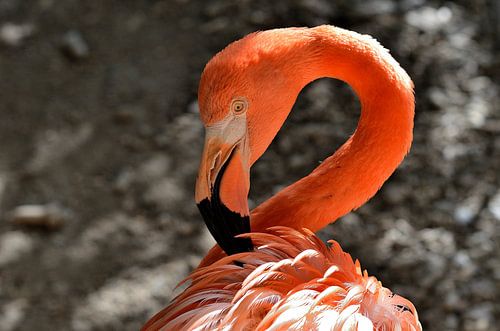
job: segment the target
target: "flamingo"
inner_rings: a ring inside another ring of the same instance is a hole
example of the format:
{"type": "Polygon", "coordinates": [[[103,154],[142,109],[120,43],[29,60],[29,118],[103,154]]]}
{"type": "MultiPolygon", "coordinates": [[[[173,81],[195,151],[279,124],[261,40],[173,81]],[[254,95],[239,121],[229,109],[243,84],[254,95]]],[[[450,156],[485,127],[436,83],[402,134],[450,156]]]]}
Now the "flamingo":
{"type": "Polygon", "coordinates": [[[316,231],[361,205],[374,195],[397,167],[409,150],[412,138],[414,110],[413,83],[404,70],[376,40],[368,36],[331,26],[320,26],[313,28],[285,28],[253,33],[229,45],[210,60],[203,71],[199,88],[200,115],[206,129],[205,145],[196,184],[195,199],[208,228],[218,243],[185,281],[191,283],[172,303],[149,320],[143,330],[422,330],[416,310],[410,301],[393,293],[365,271],[333,240],[326,245],[314,235],[316,231]],[[331,156],[326,159],[307,176],[282,190],[250,212],[248,207],[249,169],[265,151],[283,124],[302,88],[312,81],[323,77],[337,78],[348,83],[359,97],[362,109],[358,125],[353,135],[331,156]]]}

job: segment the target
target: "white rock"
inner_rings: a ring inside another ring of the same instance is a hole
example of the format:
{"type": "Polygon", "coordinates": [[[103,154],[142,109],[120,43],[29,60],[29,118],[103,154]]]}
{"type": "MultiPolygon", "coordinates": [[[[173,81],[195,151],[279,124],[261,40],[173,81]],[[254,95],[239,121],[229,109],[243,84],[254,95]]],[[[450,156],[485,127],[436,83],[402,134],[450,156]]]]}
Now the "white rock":
{"type": "Polygon", "coordinates": [[[12,231],[4,233],[0,237],[0,267],[2,267],[21,258],[21,256],[31,251],[33,247],[33,243],[32,238],[20,231],[12,231]]]}
{"type": "Polygon", "coordinates": [[[76,129],[67,129],[59,131],[52,130],[48,130],[34,140],[38,143],[35,148],[35,153],[32,159],[27,166],[27,170],[33,172],[42,171],[51,165],[67,156],[81,147],[86,142],[90,139],[94,131],[93,125],[86,123],[76,129]]]}
{"type": "Polygon", "coordinates": [[[465,200],[458,204],[454,212],[454,218],[456,222],[462,225],[466,225],[471,223],[475,219],[482,208],[484,199],[483,196],[477,195],[472,195],[465,200]]]}
{"type": "Polygon", "coordinates": [[[168,209],[176,207],[182,202],[185,195],[184,189],[172,178],[164,178],[156,182],[151,185],[145,194],[144,199],[148,202],[153,204],[162,209],[168,209]]]}
{"type": "Polygon", "coordinates": [[[2,331],[9,331],[17,329],[18,326],[25,316],[28,305],[26,299],[17,299],[17,300],[9,302],[3,306],[3,307],[0,311],[0,325],[2,331]]]}
{"type": "Polygon", "coordinates": [[[137,179],[139,182],[148,183],[155,181],[162,178],[167,174],[171,167],[171,159],[167,156],[163,154],[158,154],[141,164],[138,170],[137,175],[137,179]]]}
{"type": "Polygon", "coordinates": [[[487,331],[495,329],[494,325],[495,325],[493,314],[493,306],[488,303],[482,303],[484,304],[475,305],[466,311],[465,322],[463,326],[463,330],[468,331],[487,331]]]}
{"type": "Polygon", "coordinates": [[[63,50],[66,54],[68,56],[72,59],[82,59],[88,57],[90,52],[89,47],[87,43],[82,35],[79,31],[75,30],[71,30],[64,34],[61,42],[61,46],[63,50]]]}
{"type": "Polygon", "coordinates": [[[27,23],[23,24],[5,23],[0,29],[0,40],[6,45],[14,47],[22,45],[23,40],[27,38],[33,34],[35,30],[33,25],[27,23]]]}
{"type": "Polygon", "coordinates": [[[424,229],[419,232],[419,236],[420,240],[425,243],[426,248],[432,252],[442,256],[448,257],[453,255],[455,251],[455,243],[454,234],[451,232],[441,228],[437,228],[433,229],[424,229]]]}
{"type": "Polygon", "coordinates": [[[445,26],[452,18],[452,14],[451,10],[447,7],[442,7],[438,9],[426,6],[419,9],[408,12],[405,18],[408,24],[414,26],[423,30],[428,31],[437,30],[445,26]]]}
{"type": "Polygon", "coordinates": [[[493,216],[494,216],[496,220],[500,221],[500,189],[490,200],[488,204],[488,209],[493,216]]]}
{"type": "Polygon", "coordinates": [[[43,227],[49,229],[58,229],[66,223],[70,215],[69,211],[54,203],[44,205],[21,205],[17,207],[9,213],[11,222],[20,225],[26,226],[43,227]]]}
{"type": "Polygon", "coordinates": [[[477,266],[468,254],[466,250],[459,250],[453,258],[453,264],[459,269],[456,273],[457,278],[464,280],[470,280],[477,270],[477,266]]]}

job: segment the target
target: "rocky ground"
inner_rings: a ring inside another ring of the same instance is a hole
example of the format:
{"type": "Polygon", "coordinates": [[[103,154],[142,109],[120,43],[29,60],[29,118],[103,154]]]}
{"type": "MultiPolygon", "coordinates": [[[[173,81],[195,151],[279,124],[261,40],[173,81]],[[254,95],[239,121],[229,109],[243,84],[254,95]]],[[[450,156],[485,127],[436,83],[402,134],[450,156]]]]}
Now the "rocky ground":
{"type": "MultiPolygon", "coordinates": [[[[269,1],[174,0],[106,1],[1,0],[0,11],[0,331],[36,330],[137,330],[148,317],[168,303],[175,285],[196,265],[212,243],[193,202],[193,184],[201,150],[203,130],[197,115],[196,91],[200,72],[210,57],[229,42],[255,30],[274,27],[331,24],[373,35],[387,47],[415,81],[417,105],[414,143],[410,155],[373,200],[320,233],[323,238],[334,238],[387,286],[415,302],[425,330],[497,331],[500,320],[500,114],[498,93],[500,72],[500,5],[494,0],[445,2],[420,0],[340,1],[317,0],[269,1]]],[[[324,79],[309,85],[301,94],[291,116],[270,149],[252,171],[252,202],[254,206],[287,184],[307,174],[318,162],[335,150],[355,128],[360,106],[350,89],[340,82],[324,79]]]]}

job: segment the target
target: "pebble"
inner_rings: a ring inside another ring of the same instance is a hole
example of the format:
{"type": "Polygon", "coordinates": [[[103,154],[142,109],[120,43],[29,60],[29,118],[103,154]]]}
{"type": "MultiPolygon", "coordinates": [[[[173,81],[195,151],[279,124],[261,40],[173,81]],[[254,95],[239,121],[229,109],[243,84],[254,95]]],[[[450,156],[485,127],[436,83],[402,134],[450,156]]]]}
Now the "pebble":
{"type": "Polygon", "coordinates": [[[382,193],[385,200],[394,205],[397,205],[402,203],[410,194],[410,187],[406,184],[401,184],[393,183],[391,182],[384,186],[382,190],[382,193]]]}
{"type": "Polygon", "coordinates": [[[486,256],[495,251],[496,247],[496,243],[494,241],[491,236],[493,234],[480,231],[476,231],[467,235],[465,242],[466,246],[467,246],[470,257],[474,259],[478,259],[486,256]]]}
{"type": "Polygon", "coordinates": [[[451,10],[447,7],[442,7],[437,9],[429,6],[424,6],[417,10],[409,11],[405,18],[407,23],[420,29],[424,31],[434,31],[439,29],[445,26],[452,18],[452,14],[451,10]]]}
{"type": "Polygon", "coordinates": [[[453,255],[456,249],[454,234],[451,232],[442,228],[436,228],[432,229],[424,229],[419,232],[419,239],[425,244],[427,249],[431,252],[444,256],[448,257],[453,255]]]}
{"type": "Polygon", "coordinates": [[[140,165],[137,171],[136,176],[137,181],[141,183],[152,183],[157,181],[162,178],[168,173],[171,168],[172,161],[170,157],[164,154],[156,154],[146,161],[140,165]]]}
{"type": "Polygon", "coordinates": [[[26,167],[26,171],[31,174],[36,174],[51,167],[72,153],[77,152],[92,136],[94,132],[94,126],[89,123],[84,123],[76,128],[65,128],[61,130],[47,130],[37,135],[34,155],[28,163],[26,167]]]}
{"type": "Polygon", "coordinates": [[[152,204],[158,208],[162,210],[167,210],[175,208],[179,208],[179,204],[182,203],[185,196],[185,192],[183,187],[179,186],[177,182],[170,178],[165,178],[152,184],[144,194],[144,200],[148,203],[152,204]]]}
{"type": "Polygon", "coordinates": [[[123,169],[118,175],[115,180],[113,184],[113,189],[115,193],[122,194],[126,192],[130,188],[133,183],[134,179],[134,175],[135,175],[133,171],[129,169],[123,169]]]}
{"type": "Polygon", "coordinates": [[[84,59],[88,57],[90,53],[89,47],[87,43],[80,32],[76,30],[70,30],[62,37],[61,44],[61,48],[64,54],[72,60],[80,60],[84,59]]]}
{"type": "Polygon", "coordinates": [[[465,250],[459,250],[455,255],[452,260],[455,268],[458,269],[455,274],[457,276],[456,278],[462,281],[470,280],[473,277],[477,270],[477,265],[473,261],[465,250]]]}
{"type": "Polygon", "coordinates": [[[1,330],[6,331],[12,331],[18,329],[18,328],[25,316],[28,307],[28,303],[26,299],[19,299],[6,303],[0,311],[0,324],[2,328],[1,330]]]}
{"type": "Polygon", "coordinates": [[[23,41],[29,37],[34,33],[35,29],[33,25],[28,23],[23,24],[5,23],[0,29],[0,41],[4,44],[11,47],[17,47],[22,45],[23,41]]]}
{"type": "Polygon", "coordinates": [[[471,306],[469,310],[466,311],[465,322],[463,326],[463,331],[487,331],[495,329],[494,324],[493,312],[493,308],[492,304],[488,303],[482,303],[484,304],[475,305],[471,306]]]}
{"type": "Polygon", "coordinates": [[[475,297],[483,301],[495,300],[496,296],[496,285],[493,281],[486,278],[482,279],[480,278],[475,278],[473,282],[471,282],[470,287],[471,292],[475,293],[475,297]]]}
{"type": "Polygon", "coordinates": [[[490,200],[488,204],[488,209],[490,213],[494,216],[497,221],[500,221],[500,189],[490,200]]]}
{"type": "Polygon", "coordinates": [[[435,106],[440,108],[444,108],[448,106],[450,103],[450,98],[447,94],[447,92],[445,89],[436,87],[431,87],[433,88],[429,88],[428,93],[427,91],[429,101],[435,106]]]}
{"type": "Polygon", "coordinates": [[[52,230],[60,229],[68,220],[69,212],[57,204],[53,202],[52,204],[42,205],[20,205],[10,212],[10,221],[15,224],[20,225],[34,227],[40,227],[52,230]]]}
{"type": "Polygon", "coordinates": [[[463,309],[466,305],[466,304],[461,296],[456,293],[456,288],[455,290],[447,293],[444,299],[444,304],[446,308],[450,310],[454,310],[463,309]]]}
{"type": "Polygon", "coordinates": [[[454,218],[457,223],[461,225],[467,225],[471,223],[477,216],[481,209],[484,199],[480,196],[471,196],[464,201],[459,204],[455,209],[454,214],[454,218]]]}
{"type": "Polygon", "coordinates": [[[23,255],[29,252],[33,247],[33,242],[30,236],[20,231],[11,231],[5,233],[0,236],[0,267],[4,266],[19,259],[23,255]]]}

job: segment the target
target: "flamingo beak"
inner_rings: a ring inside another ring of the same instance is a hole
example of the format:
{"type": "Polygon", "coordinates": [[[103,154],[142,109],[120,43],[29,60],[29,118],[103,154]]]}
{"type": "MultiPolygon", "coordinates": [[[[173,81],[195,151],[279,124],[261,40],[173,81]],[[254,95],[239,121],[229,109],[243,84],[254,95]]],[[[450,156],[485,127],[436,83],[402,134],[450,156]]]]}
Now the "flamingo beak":
{"type": "Polygon", "coordinates": [[[209,230],[223,250],[229,255],[244,251],[252,251],[252,244],[249,238],[235,238],[237,235],[250,232],[249,210],[248,203],[249,179],[249,168],[248,163],[249,155],[248,140],[246,136],[246,122],[232,118],[219,125],[207,127],[205,141],[205,145],[196,182],[195,201],[209,230]]]}

